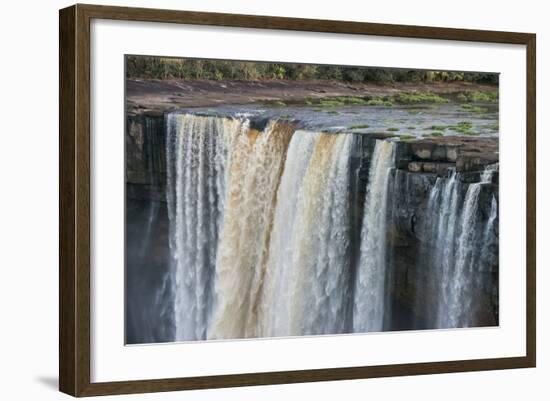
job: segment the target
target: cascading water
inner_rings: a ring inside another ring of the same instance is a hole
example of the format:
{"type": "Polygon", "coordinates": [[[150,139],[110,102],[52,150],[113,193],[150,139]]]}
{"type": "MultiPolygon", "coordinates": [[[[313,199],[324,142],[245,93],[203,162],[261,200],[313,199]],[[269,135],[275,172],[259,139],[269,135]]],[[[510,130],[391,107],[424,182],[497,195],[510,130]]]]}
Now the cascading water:
{"type": "Polygon", "coordinates": [[[453,276],[454,258],[456,247],[456,240],[457,222],[459,217],[460,187],[460,181],[455,171],[443,186],[443,189],[439,192],[439,198],[435,201],[438,207],[435,215],[428,216],[430,219],[436,216],[437,220],[435,235],[432,244],[432,256],[428,259],[432,264],[432,280],[435,280],[435,288],[439,298],[439,302],[437,306],[437,313],[435,316],[436,327],[441,328],[449,327],[449,316],[447,312],[452,306],[450,298],[456,298],[455,293],[455,284],[449,279],[453,276]]]}
{"type": "Polygon", "coordinates": [[[293,302],[297,297],[293,283],[296,272],[294,264],[294,247],[298,233],[298,226],[296,222],[298,211],[298,200],[303,197],[302,184],[315,145],[321,134],[297,131],[293,136],[289,146],[285,167],[277,195],[277,202],[265,276],[264,290],[261,298],[260,309],[262,318],[259,323],[259,334],[263,336],[272,336],[291,335],[291,318],[296,315],[291,314],[291,309],[293,302]]]}
{"type": "Polygon", "coordinates": [[[329,134],[321,134],[316,137],[314,148],[306,170],[298,200],[296,217],[294,222],[295,240],[295,247],[292,253],[293,273],[288,284],[292,293],[288,334],[292,335],[307,334],[341,333],[346,331],[345,313],[348,307],[350,288],[349,232],[350,226],[348,210],[350,172],[349,168],[352,136],[329,134]]]}
{"type": "Polygon", "coordinates": [[[472,269],[475,262],[475,248],[478,231],[476,222],[478,209],[478,200],[481,187],[480,184],[470,184],[466,193],[459,225],[460,234],[458,235],[454,261],[454,268],[449,278],[449,293],[447,305],[447,310],[443,311],[446,315],[445,327],[466,327],[469,325],[468,316],[469,302],[475,290],[475,278],[472,269]]]}
{"type": "Polygon", "coordinates": [[[258,301],[264,277],[277,191],[285,160],[287,149],[293,130],[292,126],[271,122],[262,133],[250,130],[236,138],[232,151],[232,158],[228,173],[228,187],[221,234],[216,264],[215,286],[216,302],[208,338],[239,338],[256,336],[258,301]]]}
{"type": "Polygon", "coordinates": [[[225,196],[225,179],[228,150],[233,139],[243,129],[243,125],[236,120],[175,114],[170,114],[167,118],[167,139],[166,143],[167,165],[167,200],[170,225],[170,247],[173,259],[173,270],[176,340],[190,340],[205,339],[212,306],[212,291],[219,229],[225,196]]]}
{"type": "MultiPolygon", "coordinates": [[[[335,134],[297,130],[292,123],[272,120],[262,130],[252,129],[248,120],[172,113],[166,117],[166,197],[168,210],[175,341],[368,332],[391,329],[394,288],[389,286],[393,272],[392,258],[397,249],[388,248],[390,234],[396,236],[394,209],[401,207],[398,191],[409,193],[409,172],[395,168],[396,142],[376,139],[367,167],[351,161],[358,142],[354,134],[335,134]],[[362,179],[355,168],[369,171],[362,179]],[[354,217],[354,210],[363,210],[362,218],[354,217]],[[399,187],[405,177],[407,189],[399,187]],[[359,203],[354,197],[363,192],[359,203]]],[[[422,237],[415,266],[411,266],[416,292],[410,306],[426,328],[462,327],[476,323],[468,311],[477,308],[470,300],[487,289],[478,272],[495,254],[495,246],[498,242],[498,200],[492,195],[490,211],[479,207],[485,186],[491,186],[497,165],[481,173],[481,182],[466,184],[457,172],[433,180],[423,196],[427,196],[425,219],[419,223],[422,237]],[[432,294],[439,302],[429,302],[424,293],[432,294]]]]}
{"type": "Polygon", "coordinates": [[[480,177],[480,181],[483,183],[490,183],[492,182],[492,178],[495,172],[499,170],[499,163],[495,163],[493,164],[487,165],[484,170],[481,174],[480,177]]]}
{"type": "Polygon", "coordinates": [[[386,212],[388,193],[388,184],[390,172],[394,165],[394,143],[387,141],[377,141],[375,147],[370,167],[368,187],[364,205],[364,216],[361,233],[360,255],[356,281],[353,317],[353,328],[355,332],[379,331],[383,329],[384,315],[385,286],[387,269],[386,256],[386,212]]]}
{"type": "Polygon", "coordinates": [[[417,288],[421,292],[437,293],[438,305],[431,304],[421,297],[417,297],[416,312],[418,316],[422,316],[428,328],[444,328],[467,327],[476,325],[475,316],[479,315],[475,301],[482,298],[483,284],[483,267],[488,261],[482,257],[491,242],[490,233],[493,229],[497,213],[496,199],[492,197],[490,217],[484,222],[481,218],[479,208],[479,198],[484,185],[490,185],[493,172],[498,170],[498,166],[490,166],[480,174],[480,182],[467,184],[462,183],[460,174],[453,171],[449,179],[438,178],[430,192],[426,215],[428,223],[425,228],[427,236],[420,252],[418,264],[427,268],[428,274],[418,274],[417,288]]]}

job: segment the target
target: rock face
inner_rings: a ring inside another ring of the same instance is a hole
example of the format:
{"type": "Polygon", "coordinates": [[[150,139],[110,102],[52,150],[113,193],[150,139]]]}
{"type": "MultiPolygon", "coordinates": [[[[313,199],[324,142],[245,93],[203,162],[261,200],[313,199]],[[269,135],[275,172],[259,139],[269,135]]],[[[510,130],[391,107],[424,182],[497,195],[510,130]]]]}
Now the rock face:
{"type": "Polygon", "coordinates": [[[165,191],[166,175],[164,117],[159,114],[141,114],[127,117],[125,142],[126,180],[126,282],[126,343],[147,343],[170,340],[173,329],[172,313],[169,300],[171,296],[171,286],[169,278],[169,261],[168,220],[165,191]]]}
{"type": "Polygon", "coordinates": [[[166,170],[165,127],[164,116],[157,114],[142,114],[127,117],[127,132],[125,137],[126,165],[126,180],[129,198],[148,200],[152,197],[156,200],[165,201],[164,189],[166,180],[166,170]]]}
{"type": "MultiPolygon", "coordinates": [[[[395,168],[391,173],[388,191],[387,222],[387,272],[385,285],[391,306],[384,325],[384,330],[417,329],[447,327],[498,325],[498,162],[498,138],[445,138],[396,143],[395,168]],[[473,311],[467,320],[458,299],[445,299],[448,286],[459,286],[461,293],[450,297],[468,297],[475,300],[468,306],[473,311]],[[447,308],[453,310],[456,316],[449,321],[445,316],[447,308]],[[447,252],[441,253],[443,247],[447,252]]],[[[377,138],[362,136],[357,142],[362,150],[351,163],[358,166],[355,217],[363,216],[364,189],[368,186],[370,159],[377,138]]]]}
{"type": "MultiPolygon", "coordinates": [[[[427,139],[395,142],[395,166],[391,172],[388,185],[387,226],[387,269],[385,286],[388,306],[383,330],[394,330],[470,326],[489,326],[498,324],[498,139],[477,137],[439,137],[427,139]],[[468,321],[453,296],[447,296],[445,286],[454,286],[476,301],[468,306],[473,311],[468,321]]],[[[127,293],[139,294],[127,312],[128,341],[133,343],[171,340],[172,322],[170,308],[161,300],[171,298],[169,276],[166,198],[166,133],[164,116],[159,113],[127,115],[126,156],[127,221],[139,222],[127,228],[127,293]],[[150,327],[149,332],[142,333],[144,327],[150,327]],[[158,288],[164,288],[159,299],[158,288]],[[146,277],[145,282],[137,277],[146,277]],[[143,310],[147,313],[131,312],[143,310]]],[[[357,260],[365,198],[373,152],[377,141],[387,139],[387,135],[354,134],[354,144],[350,164],[352,183],[350,204],[352,221],[357,223],[352,229],[351,258],[357,260]]],[[[267,121],[251,121],[251,127],[260,131],[267,121]]]]}

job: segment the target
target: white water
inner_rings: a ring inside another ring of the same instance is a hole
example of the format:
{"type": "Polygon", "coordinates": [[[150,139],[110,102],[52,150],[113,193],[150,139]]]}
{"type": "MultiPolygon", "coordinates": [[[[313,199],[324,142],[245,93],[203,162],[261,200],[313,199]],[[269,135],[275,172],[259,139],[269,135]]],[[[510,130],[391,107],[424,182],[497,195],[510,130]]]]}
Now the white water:
{"type": "Polygon", "coordinates": [[[498,204],[495,197],[493,196],[491,200],[491,209],[488,222],[484,233],[484,243],[487,243],[489,239],[490,233],[493,228],[494,225],[497,217],[498,217],[498,204]]]}
{"type": "Polygon", "coordinates": [[[468,184],[466,192],[462,197],[460,176],[455,172],[447,179],[438,178],[431,190],[427,208],[428,224],[426,228],[427,237],[419,256],[419,265],[426,265],[427,273],[418,275],[417,288],[421,291],[429,291],[437,294],[438,305],[426,304],[420,296],[415,306],[418,313],[426,318],[428,322],[433,322],[433,328],[468,327],[475,323],[471,318],[476,315],[474,301],[480,298],[483,280],[480,271],[487,260],[483,258],[490,240],[489,236],[497,216],[497,203],[493,196],[490,215],[484,226],[480,226],[478,213],[480,194],[483,186],[491,182],[493,173],[498,170],[498,164],[486,168],[480,175],[480,182],[468,184]]]}
{"type": "Polygon", "coordinates": [[[355,332],[379,331],[383,329],[386,270],[386,208],[387,204],[389,175],[394,163],[394,143],[386,141],[377,141],[375,147],[370,166],[369,181],[364,206],[365,210],[361,233],[360,257],[357,273],[354,304],[353,327],[355,332]]]}
{"type": "Polygon", "coordinates": [[[187,115],[171,114],[167,119],[168,126],[166,147],[167,161],[167,201],[170,226],[170,247],[173,260],[174,306],[175,314],[176,340],[188,340],[205,339],[212,303],[212,286],[220,221],[220,211],[223,207],[225,195],[225,171],[228,155],[228,148],[233,138],[243,127],[238,121],[208,117],[196,117],[187,115]]]}
{"type": "Polygon", "coordinates": [[[277,196],[277,202],[267,264],[264,289],[261,300],[260,309],[262,318],[259,323],[259,335],[264,336],[275,336],[290,335],[291,319],[296,316],[292,312],[293,300],[297,298],[296,287],[292,285],[296,272],[294,264],[294,250],[299,227],[295,224],[299,199],[303,198],[302,184],[312,152],[321,134],[298,131],[294,134],[289,147],[286,163],[277,196]]]}
{"type": "MultiPolygon", "coordinates": [[[[175,341],[382,331],[391,306],[386,304],[388,275],[387,248],[389,177],[394,166],[395,142],[377,141],[370,162],[356,266],[352,260],[351,243],[353,222],[350,213],[353,199],[350,167],[354,142],[352,135],[297,131],[289,125],[271,121],[261,132],[250,128],[246,120],[171,114],[167,118],[167,198],[174,301],[175,341]]],[[[466,317],[476,278],[471,273],[476,262],[476,241],[488,242],[497,217],[497,205],[494,197],[489,219],[483,229],[477,226],[478,200],[481,186],[491,181],[493,172],[490,168],[482,177],[482,183],[470,184],[465,196],[458,174],[454,173],[447,179],[438,178],[429,195],[428,204],[427,246],[423,246],[418,263],[429,267],[429,274],[418,279],[417,289],[437,293],[438,305],[428,305],[419,301],[413,306],[429,320],[431,327],[462,327],[470,323],[466,317]]]]}
{"type": "Polygon", "coordinates": [[[453,273],[456,244],[455,239],[459,209],[459,181],[456,173],[454,171],[451,177],[447,181],[443,187],[440,197],[438,213],[435,215],[438,219],[437,229],[435,239],[433,243],[433,254],[430,259],[433,264],[435,272],[434,278],[437,284],[439,297],[438,312],[436,316],[436,327],[441,328],[449,327],[447,311],[450,307],[451,299],[454,298],[454,285],[449,279],[453,273]]]}
{"type": "Polygon", "coordinates": [[[231,164],[228,171],[228,182],[227,195],[216,263],[215,284],[216,299],[212,320],[207,338],[233,338],[256,337],[258,314],[257,308],[264,277],[277,191],[285,160],[288,144],[294,131],[288,126],[270,123],[262,134],[251,130],[238,136],[233,146],[231,164]]]}
{"type": "Polygon", "coordinates": [[[446,315],[445,327],[468,327],[470,323],[468,317],[471,315],[468,313],[469,303],[476,288],[475,277],[472,268],[475,262],[475,250],[477,229],[476,222],[476,215],[478,208],[478,200],[481,188],[481,184],[470,184],[466,193],[459,225],[460,233],[458,237],[454,262],[454,268],[449,278],[450,288],[447,306],[446,315]]]}
{"type": "Polygon", "coordinates": [[[302,183],[302,191],[298,200],[296,222],[296,245],[293,255],[294,273],[290,283],[294,296],[291,301],[290,335],[307,334],[340,333],[345,331],[345,315],[349,291],[350,263],[349,253],[350,241],[349,203],[350,185],[350,175],[349,168],[352,137],[347,135],[321,134],[317,140],[302,183]]]}
{"type": "Polygon", "coordinates": [[[262,132],[249,129],[247,124],[234,120],[173,114],[168,117],[167,163],[168,171],[167,199],[171,231],[171,248],[174,259],[174,279],[176,340],[256,337],[347,332],[350,322],[346,320],[351,300],[350,243],[350,162],[353,139],[352,135],[339,135],[300,131],[294,133],[290,126],[271,122],[262,132]]]}
{"type": "Polygon", "coordinates": [[[499,170],[499,163],[493,163],[495,164],[488,165],[483,169],[485,170],[481,173],[480,180],[481,182],[485,183],[489,183],[492,181],[492,177],[494,173],[494,172],[499,170]]]}

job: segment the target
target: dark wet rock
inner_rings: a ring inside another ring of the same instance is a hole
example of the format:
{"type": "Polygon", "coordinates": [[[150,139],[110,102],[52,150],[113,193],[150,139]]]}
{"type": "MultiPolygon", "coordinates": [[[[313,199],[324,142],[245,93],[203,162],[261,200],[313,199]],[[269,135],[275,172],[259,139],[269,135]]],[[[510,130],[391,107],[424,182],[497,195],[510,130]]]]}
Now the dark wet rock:
{"type": "Polygon", "coordinates": [[[449,170],[455,167],[455,164],[451,163],[439,162],[431,161],[433,162],[423,162],[415,161],[409,163],[407,170],[413,173],[421,173],[419,172],[428,173],[432,173],[438,176],[443,177],[447,177],[449,170]]]}
{"type": "MultiPolygon", "coordinates": [[[[454,137],[447,136],[427,139],[422,139],[406,144],[409,146],[403,146],[399,158],[400,161],[409,159],[413,164],[409,166],[408,170],[412,172],[437,172],[439,175],[445,173],[439,168],[446,169],[454,166],[458,172],[481,171],[485,166],[498,162],[498,138],[494,137],[478,137],[474,138],[454,137]]],[[[403,168],[402,164],[398,163],[398,168],[403,168]]]]}
{"type": "Polygon", "coordinates": [[[432,160],[432,154],[436,144],[429,142],[415,142],[410,145],[411,150],[414,157],[421,160],[432,160]]]}
{"type": "Polygon", "coordinates": [[[408,171],[415,173],[418,173],[423,171],[423,163],[419,162],[410,162],[408,165],[408,171]]]}
{"type": "Polygon", "coordinates": [[[253,118],[255,119],[250,119],[250,128],[258,131],[262,131],[266,126],[268,124],[269,120],[268,118],[253,118]]]}
{"type": "Polygon", "coordinates": [[[456,146],[447,146],[445,147],[446,151],[446,159],[451,162],[456,162],[458,155],[458,147],[456,146]]]}
{"type": "Polygon", "coordinates": [[[391,133],[381,132],[360,132],[351,134],[359,134],[372,139],[383,139],[396,138],[395,134],[391,133]]]}
{"type": "Polygon", "coordinates": [[[134,116],[127,116],[126,126],[127,132],[125,136],[125,162],[126,182],[129,184],[134,184],[160,188],[159,190],[163,191],[163,187],[166,180],[166,166],[164,116],[156,113],[146,113],[134,116]]]}
{"type": "MultiPolygon", "coordinates": [[[[417,287],[422,283],[427,282],[434,276],[433,267],[428,264],[426,255],[444,244],[433,242],[433,216],[429,210],[430,194],[437,178],[434,173],[425,173],[426,164],[436,164],[428,162],[411,162],[415,168],[423,170],[413,172],[400,169],[396,169],[391,173],[388,192],[389,200],[387,216],[388,226],[387,248],[392,250],[387,252],[392,271],[391,278],[387,288],[394,310],[398,306],[413,306],[408,315],[415,314],[414,304],[435,305],[439,302],[437,291],[417,287]]],[[[493,212],[493,202],[498,203],[498,185],[492,183],[480,183],[480,178],[481,172],[466,172],[458,175],[458,204],[461,209],[470,184],[479,183],[480,189],[475,218],[479,229],[475,233],[475,241],[486,242],[487,246],[476,249],[475,260],[478,267],[476,281],[480,287],[475,316],[476,325],[487,326],[498,324],[498,215],[493,225],[486,225],[493,212]]],[[[426,322],[430,321],[430,315],[415,315],[410,326],[418,329],[429,328],[426,322]]],[[[498,171],[494,171],[492,181],[498,180],[498,171]]]]}

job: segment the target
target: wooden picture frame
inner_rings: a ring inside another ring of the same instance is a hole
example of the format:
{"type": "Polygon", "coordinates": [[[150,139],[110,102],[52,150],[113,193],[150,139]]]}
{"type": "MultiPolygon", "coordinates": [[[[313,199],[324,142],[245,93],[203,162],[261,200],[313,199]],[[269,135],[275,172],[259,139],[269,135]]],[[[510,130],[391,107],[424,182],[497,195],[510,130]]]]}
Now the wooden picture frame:
{"type": "Polygon", "coordinates": [[[242,15],[85,5],[79,4],[60,10],[59,23],[60,32],[59,109],[60,133],[60,199],[59,206],[60,238],[59,347],[59,391],[75,396],[87,396],[228,387],[368,378],[533,367],[536,363],[536,279],[535,275],[536,213],[536,85],[536,39],[535,34],[337,21],[242,15]],[[527,151],[526,282],[526,356],[513,357],[358,367],[352,367],[211,376],[92,383],[90,379],[91,347],[90,320],[90,206],[90,21],[95,18],[102,19],[216,26],[367,35],[524,45],[526,49],[527,93],[527,109],[526,130],[527,151]]]}

